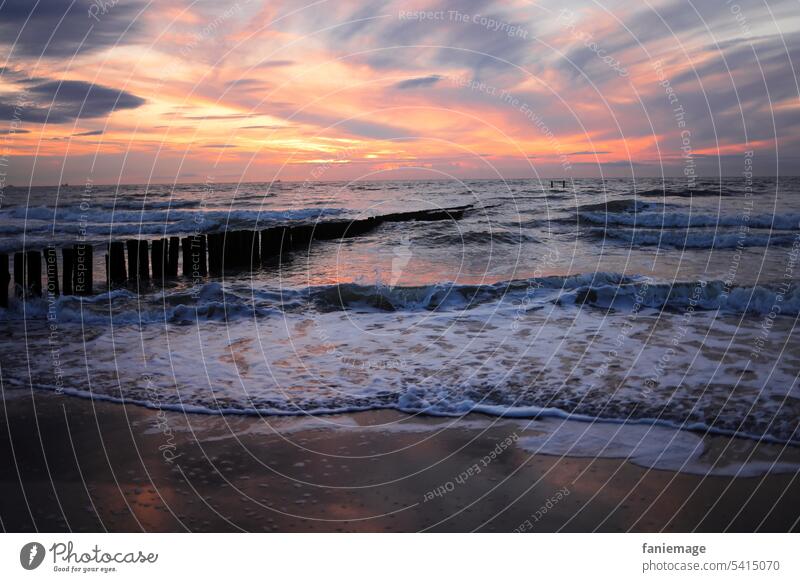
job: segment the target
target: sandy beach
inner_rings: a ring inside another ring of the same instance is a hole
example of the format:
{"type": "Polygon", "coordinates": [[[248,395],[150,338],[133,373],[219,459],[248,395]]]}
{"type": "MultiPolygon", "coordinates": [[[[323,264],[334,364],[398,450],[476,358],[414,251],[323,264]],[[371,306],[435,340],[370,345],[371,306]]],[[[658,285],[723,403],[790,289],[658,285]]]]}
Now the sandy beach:
{"type": "MultiPolygon", "coordinates": [[[[711,477],[643,468],[623,459],[599,459],[530,454],[520,446],[527,434],[536,433],[536,423],[471,415],[458,420],[408,416],[400,413],[377,411],[311,418],[189,415],[47,393],[5,389],[0,429],[0,462],[5,468],[0,486],[2,528],[8,531],[157,531],[500,531],[640,531],[786,531],[798,528],[800,484],[794,473],[753,477],[711,477]]],[[[798,450],[746,442],[734,448],[726,437],[707,438],[706,455],[725,449],[748,455],[760,447],[778,460],[796,462],[798,450]]]]}

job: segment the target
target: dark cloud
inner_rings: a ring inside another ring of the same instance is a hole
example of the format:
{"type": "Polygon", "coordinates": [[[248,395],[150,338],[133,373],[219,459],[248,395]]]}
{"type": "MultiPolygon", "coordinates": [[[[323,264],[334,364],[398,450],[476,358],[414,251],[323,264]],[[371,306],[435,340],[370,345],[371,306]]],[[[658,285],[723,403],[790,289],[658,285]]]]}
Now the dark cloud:
{"type": "Polygon", "coordinates": [[[103,135],[104,131],[102,130],[92,130],[90,131],[89,131],[73,134],[73,137],[79,137],[94,136],[103,135]]]}
{"type": "Polygon", "coordinates": [[[65,123],[81,118],[86,119],[104,117],[115,110],[136,108],[145,103],[143,99],[125,91],[79,81],[49,81],[25,89],[23,93],[15,98],[8,96],[0,97],[0,119],[10,119],[18,116],[23,122],[42,123],[65,123]]]}
{"type": "Polygon", "coordinates": [[[98,3],[91,0],[45,0],[38,2],[27,0],[6,0],[0,4],[0,43],[5,44],[12,57],[33,57],[60,58],[72,56],[76,54],[100,50],[118,43],[127,45],[135,39],[140,27],[136,21],[137,15],[146,4],[145,0],[128,0],[111,5],[109,1],[104,11],[102,2],[98,3]]]}
{"type": "Polygon", "coordinates": [[[30,133],[30,131],[25,129],[0,129],[0,135],[4,135],[25,134],[30,133]]]}
{"type": "Polygon", "coordinates": [[[439,75],[431,75],[424,77],[419,77],[405,80],[395,84],[394,87],[401,90],[428,87],[433,86],[443,79],[443,77],[439,75]]]}

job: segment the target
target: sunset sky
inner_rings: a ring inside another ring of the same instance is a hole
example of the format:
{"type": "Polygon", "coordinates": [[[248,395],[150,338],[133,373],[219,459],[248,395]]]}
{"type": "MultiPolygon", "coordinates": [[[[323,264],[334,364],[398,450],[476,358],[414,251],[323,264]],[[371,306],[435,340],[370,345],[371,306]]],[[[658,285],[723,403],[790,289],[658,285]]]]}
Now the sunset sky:
{"type": "Polygon", "coordinates": [[[95,0],[58,1],[0,0],[0,168],[9,184],[184,182],[375,178],[659,176],[742,174],[746,150],[754,150],[755,170],[761,175],[800,174],[800,81],[792,63],[800,63],[800,9],[797,0],[593,2],[564,0],[486,2],[384,1],[185,1],[95,0]]]}

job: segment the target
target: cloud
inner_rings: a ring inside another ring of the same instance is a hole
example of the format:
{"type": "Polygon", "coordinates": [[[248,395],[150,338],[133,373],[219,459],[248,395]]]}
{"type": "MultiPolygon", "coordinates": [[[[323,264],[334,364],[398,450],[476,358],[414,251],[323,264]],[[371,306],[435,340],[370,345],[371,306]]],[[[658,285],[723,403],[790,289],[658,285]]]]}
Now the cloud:
{"type": "Polygon", "coordinates": [[[238,128],[244,130],[261,129],[274,130],[281,130],[293,128],[294,126],[269,125],[268,125],[250,125],[244,126],[238,128]]]}
{"type": "Polygon", "coordinates": [[[104,131],[102,130],[90,130],[92,131],[87,131],[79,133],[73,134],[72,137],[76,137],[93,136],[103,135],[104,131]]]}
{"type": "Polygon", "coordinates": [[[108,2],[108,8],[103,12],[102,5],[90,0],[47,0],[35,3],[28,0],[5,0],[0,7],[0,44],[5,44],[12,57],[58,58],[69,57],[76,54],[97,51],[118,43],[127,44],[136,38],[140,27],[136,19],[139,12],[145,5],[144,0],[129,0],[112,4],[108,2]]]}
{"type": "Polygon", "coordinates": [[[250,118],[257,117],[261,114],[255,113],[248,113],[246,114],[208,115],[206,116],[184,116],[185,119],[190,120],[199,120],[203,121],[216,120],[225,120],[246,119],[250,118]]]}
{"type": "Polygon", "coordinates": [[[16,115],[24,121],[35,123],[67,123],[79,118],[86,119],[104,117],[115,110],[136,108],[144,104],[145,100],[128,92],[81,81],[50,81],[27,88],[22,94],[25,101],[21,107],[18,99],[13,102],[0,100],[0,119],[10,119],[16,115]]]}
{"type": "Polygon", "coordinates": [[[271,68],[284,67],[293,65],[296,62],[292,60],[269,60],[258,64],[253,69],[267,68],[271,68]]]}
{"type": "Polygon", "coordinates": [[[443,77],[439,75],[429,75],[431,76],[419,77],[405,80],[395,84],[394,87],[402,90],[420,88],[433,86],[443,79],[443,77]]]}
{"type": "Polygon", "coordinates": [[[280,115],[290,122],[301,123],[317,126],[321,132],[331,131],[332,132],[341,131],[352,136],[381,140],[412,139],[419,136],[419,130],[407,129],[384,123],[368,121],[356,118],[344,119],[331,115],[319,113],[313,113],[302,110],[294,110],[288,107],[274,107],[271,115],[280,115]]]}

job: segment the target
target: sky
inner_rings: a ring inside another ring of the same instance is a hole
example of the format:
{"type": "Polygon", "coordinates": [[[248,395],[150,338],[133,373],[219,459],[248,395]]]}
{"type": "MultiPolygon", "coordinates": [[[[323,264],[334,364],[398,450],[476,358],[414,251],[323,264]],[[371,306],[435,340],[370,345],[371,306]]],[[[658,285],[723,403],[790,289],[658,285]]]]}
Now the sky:
{"type": "Polygon", "coordinates": [[[0,184],[227,182],[285,180],[644,177],[740,176],[751,167],[759,176],[800,174],[800,5],[797,0],[525,1],[299,0],[177,1],[167,0],[0,0],[0,184]]]}

